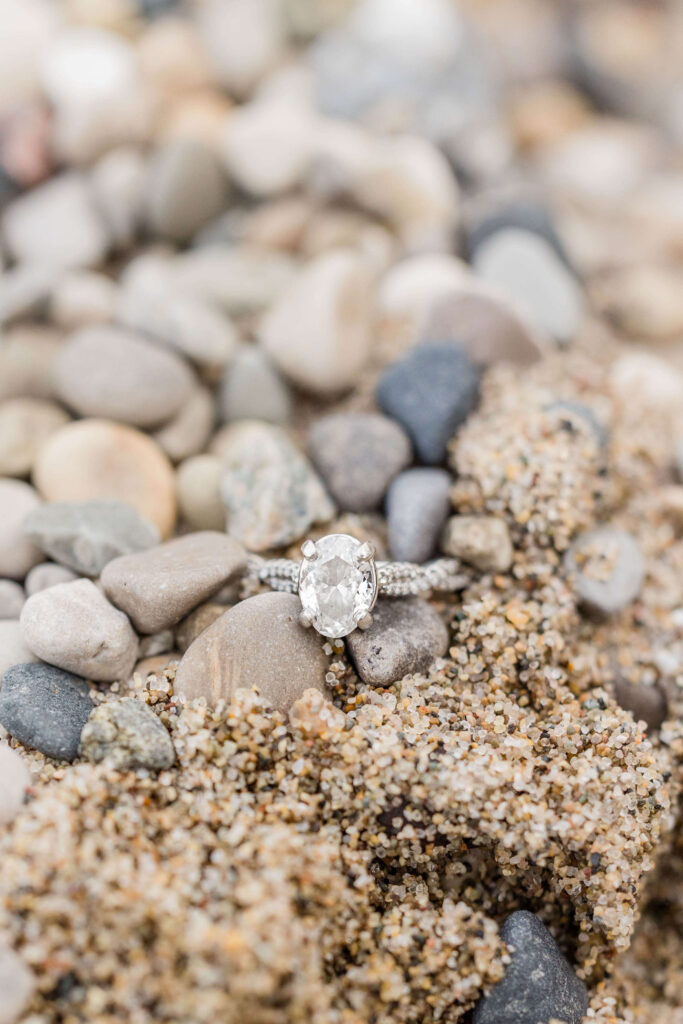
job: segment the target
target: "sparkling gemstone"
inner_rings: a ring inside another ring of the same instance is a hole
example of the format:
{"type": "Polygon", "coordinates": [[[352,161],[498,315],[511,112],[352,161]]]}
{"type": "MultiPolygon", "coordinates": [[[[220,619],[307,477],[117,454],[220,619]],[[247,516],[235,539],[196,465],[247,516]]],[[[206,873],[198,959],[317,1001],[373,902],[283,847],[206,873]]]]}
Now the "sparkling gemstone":
{"type": "Polygon", "coordinates": [[[306,558],[302,562],[299,580],[299,590],[303,611],[307,614],[316,630],[327,637],[338,638],[346,636],[356,628],[358,623],[373,607],[377,591],[375,566],[372,559],[355,564],[355,557],[362,543],[350,536],[342,534],[334,534],[323,537],[315,543],[315,556],[306,558]]]}

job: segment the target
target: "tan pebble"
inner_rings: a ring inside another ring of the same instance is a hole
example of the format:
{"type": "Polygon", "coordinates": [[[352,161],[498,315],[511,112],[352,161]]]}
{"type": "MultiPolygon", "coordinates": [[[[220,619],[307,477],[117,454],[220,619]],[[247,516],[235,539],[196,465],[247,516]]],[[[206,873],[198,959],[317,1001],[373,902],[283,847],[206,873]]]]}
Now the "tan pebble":
{"type": "Polygon", "coordinates": [[[159,674],[173,662],[179,662],[182,656],[180,652],[172,651],[147,657],[142,659],[136,663],[133,672],[134,675],[140,675],[143,679],[152,674],[159,674]]]}
{"type": "Polygon", "coordinates": [[[55,324],[67,330],[74,330],[87,325],[107,323],[113,319],[117,292],[117,285],[105,274],[85,270],[70,272],[59,280],[53,292],[49,307],[49,316],[55,324]]]}
{"type": "Polygon", "coordinates": [[[173,471],[168,459],[156,443],[136,429],[104,420],[92,419],[70,424],[54,434],[42,448],[34,468],[34,482],[47,501],[74,501],[105,498],[112,498],[127,502],[156,525],[163,537],[169,536],[175,524],[176,508],[173,471]]]}
{"type": "Polygon", "coordinates": [[[209,439],[214,425],[215,415],[214,401],[211,392],[205,388],[197,388],[190,396],[175,417],[153,435],[156,441],[172,461],[176,463],[199,453],[206,445],[209,439]]]}
{"type": "Polygon", "coordinates": [[[459,558],[484,572],[505,572],[512,564],[513,550],[508,527],[504,520],[491,516],[453,516],[445,526],[443,541],[443,549],[446,553],[459,558]]]}
{"type": "Polygon", "coordinates": [[[117,558],[107,564],[101,575],[101,584],[110,600],[129,615],[139,632],[155,633],[175,624],[197,605],[205,601],[227,583],[241,574],[246,566],[246,552],[237,542],[223,533],[204,531],[177,538],[154,548],[117,558]]]}
{"type": "Polygon", "coordinates": [[[128,678],[136,661],[138,652],[138,640],[126,615],[110,604],[91,580],[78,579],[42,590],[26,600],[20,619],[23,637],[29,648],[47,663],[89,679],[109,682],[128,678]]]}
{"type": "Polygon", "coordinates": [[[25,397],[6,400],[0,403],[0,475],[13,476],[25,476],[31,473],[38,450],[57,429],[71,421],[69,415],[56,403],[43,399],[25,397]]]}
{"type": "Polygon", "coordinates": [[[164,98],[171,98],[206,86],[210,79],[207,57],[196,28],[189,19],[168,16],[151,23],[140,38],[137,49],[140,71],[155,91],[164,98]]]}
{"type": "Polygon", "coordinates": [[[225,528],[226,518],[226,510],[220,495],[220,483],[222,472],[221,458],[213,454],[201,454],[185,460],[178,467],[176,473],[176,491],[180,518],[194,529],[220,530],[225,528]]]}
{"type": "Polygon", "coordinates": [[[175,643],[178,650],[184,653],[198,637],[222,615],[227,611],[225,605],[208,602],[197,608],[179,623],[175,631],[175,643]]]}
{"type": "Polygon", "coordinates": [[[258,197],[270,197],[291,190],[302,181],[310,160],[318,122],[308,105],[276,98],[257,100],[228,115],[222,147],[224,162],[232,179],[245,191],[258,197]]]}
{"type": "Polygon", "coordinates": [[[62,336],[60,332],[50,327],[22,324],[14,327],[4,333],[0,350],[0,399],[19,397],[50,398],[54,396],[53,373],[53,366],[62,344],[62,336]]]}
{"type": "Polygon", "coordinates": [[[33,487],[22,481],[6,478],[0,478],[0,577],[22,580],[30,569],[44,557],[23,532],[23,522],[27,515],[40,505],[40,499],[33,487]]]}
{"type": "Polygon", "coordinates": [[[262,696],[280,710],[287,710],[309,687],[325,692],[325,676],[328,669],[328,660],[323,650],[321,638],[315,631],[305,629],[299,624],[300,602],[296,594],[268,593],[247,599],[229,610],[195,640],[184,656],[176,674],[175,694],[190,700],[202,697],[211,705],[222,699],[230,699],[237,689],[257,686],[262,696]]]}

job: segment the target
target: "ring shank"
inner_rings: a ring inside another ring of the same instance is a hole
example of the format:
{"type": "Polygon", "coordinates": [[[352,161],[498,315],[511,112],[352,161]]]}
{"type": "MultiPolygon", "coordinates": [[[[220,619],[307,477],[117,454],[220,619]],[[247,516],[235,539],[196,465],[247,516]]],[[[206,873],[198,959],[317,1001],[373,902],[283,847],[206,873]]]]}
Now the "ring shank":
{"type": "MultiPolygon", "coordinates": [[[[422,565],[413,563],[380,561],[376,562],[378,592],[385,597],[401,597],[414,596],[431,591],[452,592],[462,589],[467,585],[468,577],[459,572],[460,564],[456,559],[444,558],[422,565]]],[[[269,586],[272,590],[297,594],[300,563],[289,559],[277,559],[267,560],[252,555],[248,563],[246,576],[254,582],[269,586]]]]}

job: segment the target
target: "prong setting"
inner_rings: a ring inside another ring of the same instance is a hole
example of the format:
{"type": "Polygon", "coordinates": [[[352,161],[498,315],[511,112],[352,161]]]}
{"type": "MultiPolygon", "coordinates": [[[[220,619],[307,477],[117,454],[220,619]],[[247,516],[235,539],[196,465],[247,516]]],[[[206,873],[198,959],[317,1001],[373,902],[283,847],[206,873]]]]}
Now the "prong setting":
{"type": "Polygon", "coordinates": [[[314,560],[319,556],[315,542],[308,538],[301,546],[301,552],[304,558],[310,561],[314,560]]]}
{"type": "Polygon", "coordinates": [[[372,561],[375,557],[375,546],[369,542],[364,542],[356,550],[353,557],[354,565],[358,567],[365,563],[372,561]]]}
{"type": "Polygon", "coordinates": [[[363,630],[367,630],[372,624],[374,620],[372,615],[369,611],[364,614],[357,621],[357,625],[359,629],[363,630]]]}
{"type": "Polygon", "coordinates": [[[311,616],[306,611],[302,610],[299,615],[298,619],[299,623],[303,628],[308,629],[312,627],[313,623],[311,616]]]}

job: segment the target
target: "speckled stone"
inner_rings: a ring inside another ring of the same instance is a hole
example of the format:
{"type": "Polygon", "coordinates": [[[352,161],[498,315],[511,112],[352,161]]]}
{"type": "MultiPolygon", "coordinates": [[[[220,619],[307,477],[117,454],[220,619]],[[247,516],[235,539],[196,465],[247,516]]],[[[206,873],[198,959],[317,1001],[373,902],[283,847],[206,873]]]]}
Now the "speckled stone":
{"type": "Polygon", "coordinates": [[[151,231],[164,238],[177,242],[184,242],[223,209],[228,199],[228,182],[217,155],[209,148],[193,140],[184,139],[171,141],[157,153],[150,169],[146,192],[146,220],[151,231]]]}
{"type": "Polygon", "coordinates": [[[373,610],[373,624],[366,630],[355,630],[346,640],[349,653],[362,680],[371,685],[386,686],[410,674],[425,671],[435,658],[444,656],[448,649],[448,630],[436,610],[425,600],[415,597],[402,599],[379,599],[373,610]]]}
{"type": "Polygon", "coordinates": [[[459,558],[483,572],[505,573],[510,567],[514,553],[508,527],[504,520],[493,516],[480,516],[456,515],[449,520],[444,531],[442,546],[447,554],[459,558]]]}
{"type": "Polygon", "coordinates": [[[175,624],[199,604],[205,601],[227,583],[241,574],[246,566],[246,553],[238,542],[224,534],[212,531],[204,531],[177,538],[147,551],[118,558],[108,564],[101,576],[101,583],[109,599],[128,614],[140,633],[155,633],[175,624]]]}
{"type": "Polygon", "coordinates": [[[333,499],[341,510],[359,512],[370,511],[379,505],[391,480],[410,463],[412,454],[410,440],[398,424],[380,414],[348,412],[329,415],[317,420],[309,431],[309,449],[312,460],[333,499]]]}
{"type": "Polygon", "coordinates": [[[0,721],[10,735],[25,745],[57,760],[72,761],[77,757],[81,733],[94,705],[88,694],[88,687],[83,679],[52,666],[36,664],[19,664],[4,673],[0,695],[0,721]]]}
{"type": "Polygon", "coordinates": [[[512,956],[503,978],[476,1006],[473,1024],[537,1024],[554,1020],[562,1021],[566,1024],[580,1024],[588,1008],[588,995],[584,983],[578,979],[548,930],[535,915],[527,911],[516,911],[507,918],[501,929],[501,936],[512,956]]]}
{"type": "Polygon", "coordinates": [[[8,825],[16,816],[23,806],[27,790],[31,783],[31,776],[23,760],[19,754],[4,743],[0,742],[0,827],[8,825]]]}
{"type": "Polygon", "coordinates": [[[644,721],[649,731],[657,731],[668,716],[668,703],[666,695],[658,685],[635,684],[623,679],[619,678],[614,681],[614,694],[617,701],[622,708],[631,712],[636,721],[644,721]]]}
{"type": "Polygon", "coordinates": [[[0,682],[5,672],[14,665],[31,662],[39,661],[34,654],[28,647],[23,638],[19,619],[0,619],[0,682]]]}
{"type": "Polygon", "coordinates": [[[564,567],[574,587],[577,601],[590,612],[599,616],[612,614],[627,606],[638,597],[645,577],[645,561],[639,544],[632,535],[621,529],[606,525],[584,533],[575,540],[565,554],[564,567]],[[594,575],[586,573],[583,564],[588,557],[596,567],[594,575]]]}
{"type": "Polygon", "coordinates": [[[246,419],[254,419],[277,424],[286,424],[291,416],[292,402],[288,386],[264,352],[256,345],[242,345],[232,360],[223,378],[220,391],[219,408],[221,419],[225,422],[246,419]]]}
{"type": "Polygon", "coordinates": [[[286,710],[308,689],[313,687],[325,693],[325,676],[328,669],[328,659],[323,650],[321,637],[312,629],[306,630],[298,622],[301,606],[298,596],[284,593],[266,593],[247,599],[230,609],[198,637],[185,653],[176,674],[174,693],[188,700],[203,697],[213,706],[219,699],[230,699],[239,687],[249,688],[256,686],[267,700],[280,710],[286,710]]]}
{"type": "Polygon", "coordinates": [[[0,619],[18,619],[26,597],[23,587],[15,581],[3,579],[0,579],[0,619]]]}
{"type": "Polygon", "coordinates": [[[0,991],[2,995],[2,1001],[0,1005],[0,1024],[16,1024],[26,1009],[35,989],[35,981],[34,976],[21,957],[3,943],[0,943],[0,991]]]}
{"type": "Polygon", "coordinates": [[[34,567],[28,574],[25,581],[26,596],[31,596],[40,591],[59,584],[72,581],[78,578],[78,574],[64,566],[49,562],[44,562],[34,567]]]}
{"type": "Polygon", "coordinates": [[[175,753],[169,733],[157,716],[144,702],[133,697],[125,697],[120,700],[102,704],[93,711],[81,734],[81,753],[93,763],[98,763],[106,759],[117,770],[129,770],[144,769],[159,771],[170,768],[175,760],[175,753]]]}
{"type": "Polygon", "coordinates": [[[405,471],[397,476],[390,485],[386,500],[386,513],[388,529],[388,540],[391,557],[396,560],[420,563],[427,561],[437,553],[440,537],[451,507],[449,492],[454,480],[447,471],[434,468],[413,468],[405,471]]]}
{"type": "Polygon", "coordinates": [[[427,464],[437,464],[445,460],[447,444],[475,406],[479,388],[478,374],[464,347],[458,343],[433,341],[418,345],[402,359],[384,371],[379,380],[376,393],[377,402],[383,411],[402,425],[412,439],[418,457],[427,464]]]}
{"type": "Polygon", "coordinates": [[[56,585],[34,595],[26,601],[20,619],[24,640],[33,652],[50,664],[93,680],[111,682],[128,678],[137,659],[138,640],[126,616],[110,604],[91,580],[79,579],[72,582],[56,585]]]}
{"type": "Polygon", "coordinates": [[[159,533],[156,527],[125,503],[112,500],[94,500],[87,502],[55,502],[40,506],[24,520],[24,530],[35,545],[58,562],[84,576],[97,577],[111,560],[125,554],[147,549],[159,543],[159,533]]]}
{"type": "Polygon", "coordinates": [[[23,580],[28,571],[41,560],[42,556],[40,551],[23,532],[23,522],[26,516],[40,505],[40,499],[35,490],[28,484],[14,479],[0,478],[0,577],[6,577],[17,580],[23,580]]]}
{"type": "Polygon", "coordinates": [[[261,551],[289,543],[301,537],[312,524],[330,520],[334,513],[334,507],[321,482],[308,461],[280,427],[253,421],[242,421],[226,428],[213,439],[212,449],[222,460],[221,495],[227,511],[227,528],[232,535],[252,551],[261,551]]]}
{"type": "Polygon", "coordinates": [[[97,325],[78,330],[64,345],[56,361],[55,376],[57,393],[64,403],[83,416],[104,417],[138,427],[152,427],[166,422],[179,412],[195,388],[195,378],[189,367],[180,357],[130,331],[108,325],[97,325]]]}

